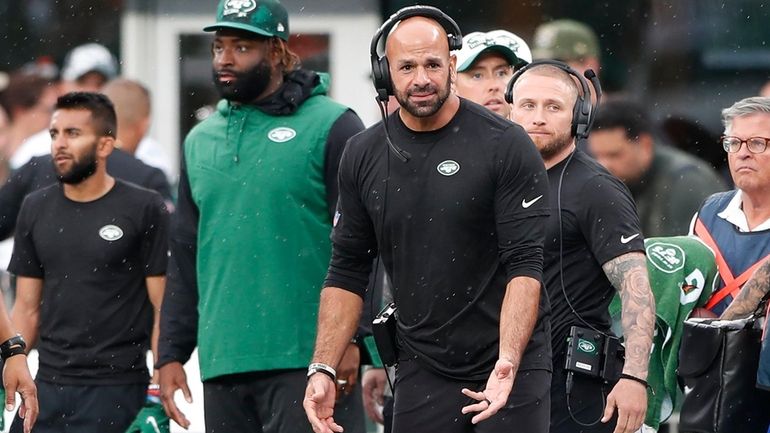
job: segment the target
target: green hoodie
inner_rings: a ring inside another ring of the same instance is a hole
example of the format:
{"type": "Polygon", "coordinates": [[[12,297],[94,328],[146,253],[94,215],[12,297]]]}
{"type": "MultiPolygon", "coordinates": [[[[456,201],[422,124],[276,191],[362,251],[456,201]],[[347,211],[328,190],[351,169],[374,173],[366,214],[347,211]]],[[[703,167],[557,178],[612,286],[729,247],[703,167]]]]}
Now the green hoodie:
{"type": "Polygon", "coordinates": [[[289,98],[294,104],[289,115],[270,114],[252,105],[240,105],[221,100],[214,114],[193,129],[185,141],[184,152],[192,197],[199,211],[197,265],[199,300],[198,342],[201,374],[203,380],[223,375],[245,372],[305,367],[311,358],[315,334],[320,290],[329,261],[331,249],[329,235],[331,228],[324,181],[325,149],[328,135],[333,123],[348,109],[325,96],[329,78],[323,75],[306,94],[289,98]]]}

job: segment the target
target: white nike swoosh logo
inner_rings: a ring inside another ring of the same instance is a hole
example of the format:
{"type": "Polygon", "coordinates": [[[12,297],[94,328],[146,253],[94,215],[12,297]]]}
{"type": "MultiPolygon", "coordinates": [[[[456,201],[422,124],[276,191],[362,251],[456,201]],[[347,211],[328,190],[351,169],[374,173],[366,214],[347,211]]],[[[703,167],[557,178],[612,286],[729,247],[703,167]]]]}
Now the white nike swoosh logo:
{"type": "Polygon", "coordinates": [[[153,417],[155,416],[149,416],[146,420],[146,422],[147,424],[151,424],[156,433],[160,433],[160,432],[156,419],[153,417]]]}
{"type": "Polygon", "coordinates": [[[640,235],[638,233],[628,237],[622,236],[621,237],[621,243],[626,244],[633,240],[634,239],[640,235]]]}
{"type": "Polygon", "coordinates": [[[525,199],[522,200],[522,207],[524,208],[528,208],[534,204],[536,202],[544,196],[542,195],[541,195],[537,197],[529,201],[528,201],[525,199]]]}

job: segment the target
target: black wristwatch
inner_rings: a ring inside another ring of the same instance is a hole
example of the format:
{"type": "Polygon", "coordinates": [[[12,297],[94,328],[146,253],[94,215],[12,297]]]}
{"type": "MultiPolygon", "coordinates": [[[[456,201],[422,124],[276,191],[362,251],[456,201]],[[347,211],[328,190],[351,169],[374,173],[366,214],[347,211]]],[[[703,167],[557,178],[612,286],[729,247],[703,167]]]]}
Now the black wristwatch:
{"type": "Polygon", "coordinates": [[[27,346],[25,341],[21,336],[17,334],[16,336],[10,338],[4,342],[0,344],[0,359],[4,361],[13,356],[24,354],[26,354],[25,350],[27,346]]]}

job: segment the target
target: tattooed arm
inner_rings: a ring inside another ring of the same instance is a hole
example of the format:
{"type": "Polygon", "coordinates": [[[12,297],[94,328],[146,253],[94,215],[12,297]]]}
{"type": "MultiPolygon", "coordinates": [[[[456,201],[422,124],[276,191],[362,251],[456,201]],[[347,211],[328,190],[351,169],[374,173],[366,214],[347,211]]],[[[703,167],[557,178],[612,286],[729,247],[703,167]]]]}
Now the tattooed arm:
{"type": "Polygon", "coordinates": [[[626,360],[623,372],[642,379],[646,379],[654,329],[655,303],[650,287],[648,278],[645,255],[640,252],[629,252],[609,261],[603,265],[603,270],[614,287],[620,292],[622,313],[622,327],[625,338],[626,360]]]}
{"type": "Polygon", "coordinates": [[[747,317],[755,310],[762,299],[770,288],[770,260],[765,260],[756,270],[750,278],[744,285],[737,296],[725,311],[721,314],[720,319],[732,320],[747,317]]]}
{"type": "MultiPolygon", "coordinates": [[[[621,298],[622,326],[625,339],[625,361],[623,373],[642,380],[647,379],[650,354],[654,329],[655,303],[649,284],[645,255],[640,252],[628,252],[603,264],[603,270],[614,287],[619,291],[621,298]]],[[[618,420],[615,433],[629,433],[638,430],[644,421],[647,405],[647,393],[645,387],[637,381],[621,378],[607,397],[607,403],[602,422],[609,422],[616,407],[618,412],[618,420]]]]}

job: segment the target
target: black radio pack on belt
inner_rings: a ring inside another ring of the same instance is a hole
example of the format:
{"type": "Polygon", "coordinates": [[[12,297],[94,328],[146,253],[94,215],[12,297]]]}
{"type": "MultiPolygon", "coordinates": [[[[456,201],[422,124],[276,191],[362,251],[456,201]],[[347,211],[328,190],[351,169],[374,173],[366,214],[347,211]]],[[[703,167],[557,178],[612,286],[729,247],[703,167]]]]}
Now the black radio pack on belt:
{"type": "Polygon", "coordinates": [[[565,370],[585,376],[592,377],[612,383],[616,382],[620,377],[623,368],[625,351],[618,338],[610,335],[604,334],[592,329],[572,326],[570,330],[565,370]]]}
{"type": "Polygon", "coordinates": [[[389,367],[397,364],[396,335],[396,313],[397,309],[395,303],[390,303],[375,317],[372,323],[372,332],[379,355],[384,365],[389,367]]]}

